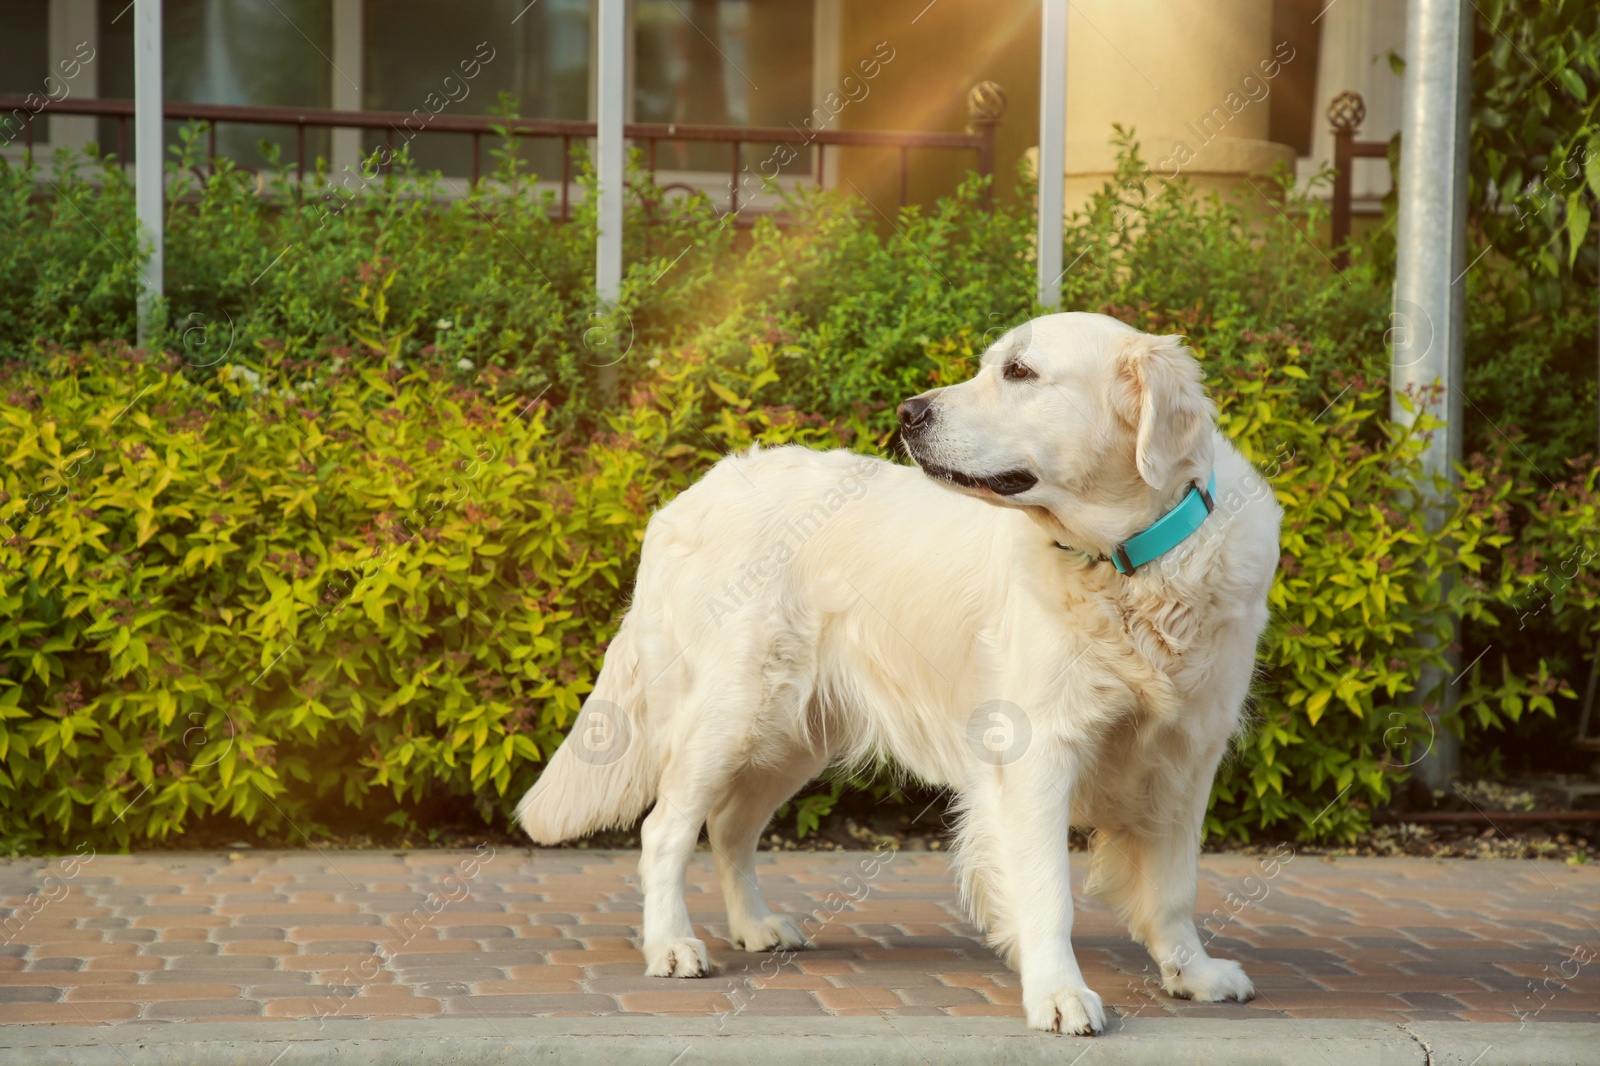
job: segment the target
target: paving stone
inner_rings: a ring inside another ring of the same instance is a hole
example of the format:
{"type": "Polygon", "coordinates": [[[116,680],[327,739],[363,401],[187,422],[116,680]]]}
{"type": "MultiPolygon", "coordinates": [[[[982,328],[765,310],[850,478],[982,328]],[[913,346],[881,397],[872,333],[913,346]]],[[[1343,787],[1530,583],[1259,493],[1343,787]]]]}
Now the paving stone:
{"type": "MultiPolygon", "coordinates": [[[[530,950],[545,951],[549,950],[580,949],[586,946],[582,940],[566,937],[518,937],[508,942],[496,940],[487,942],[483,949],[493,951],[530,950]]],[[[637,936],[637,929],[630,927],[615,927],[619,932],[605,935],[637,936]]]]}
{"type": "Polygon", "coordinates": [[[247,955],[197,955],[177,957],[167,960],[168,971],[197,970],[213,970],[217,971],[238,970],[268,970],[276,968],[277,960],[270,957],[247,955]]]}
{"type": "Polygon", "coordinates": [[[985,997],[977,991],[972,989],[943,986],[928,986],[926,987],[905,987],[898,989],[902,999],[907,1005],[920,1006],[947,1007],[957,1005],[986,1002],[985,997]]]}
{"type": "Polygon", "coordinates": [[[89,929],[112,930],[119,930],[127,928],[130,923],[128,919],[108,916],[80,920],[79,927],[89,929]]]}
{"type": "Polygon", "coordinates": [[[43,971],[76,971],[84,969],[85,959],[59,957],[33,960],[31,964],[31,969],[43,971]]]}
{"type": "Polygon", "coordinates": [[[284,940],[288,938],[288,931],[284,928],[265,925],[250,925],[239,927],[228,927],[210,930],[207,939],[221,943],[238,940],[284,940]]]}
{"type": "MultiPolygon", "coordinates": [[[[441,924],[440,929],[452,937],[485,940],[514,937],[515,933],[511,927],[503,926],[483,925],[465,926],[445,925],[441,924]]],[[[620,935],[631,935],[631,927],[617,927],[630,931],[620,935]]]]}
{"type": "Polygon", "coordinates": [[[618,1008],[616,1000],[608,995],[580,994],[462,996],[443,1000],[445,1011],[452,1014],[507,1014],[521,1016],[547,1014],[565,1011],[575,1011],[587,1013],[615,1013],[618,1008]]]}
{"type": "Polygon", "coordinates": [[[1415,942],[1408,939],[1380,936],[1357,936],[1351,935],[1343,938],[1346,943],[1356,947],[1372,950],[1393,950],[1405,952],[1412,952],[1421,950],[1415,942]]]}
{"type": "Polygon", "coordinates": [[[1408,1005],[1424,1012],[1448,1012],[1452,1014],[1467,1009],[1461,1001],[1452,996],[1440,993],[1428,992],[1404,992],[1399,995],[1408,1005]]]}
{"type": "Polygon", "coordinates": [[[213,912],[208,905],[169,905],[159,906],[124,904],[116,908],[119,916],[126,918],[157,916],[193,916],[208,915],[213,912]]]}
{"type": "Polygon", "coordinates": [[[261,1015],[262,1003],[237,999],[218,999],[214,1000],[174,1001],[153,1004],[145,1008],[143,1018],[153,1020],[185,1021],[199,1019],[261,1015]]]}
{"type": "Polygon", "coordinates": [[[189,956],[217,955],[219,951],[217,944],[204,941],[192,941],[184,942],[162,941],[164,942],[146,944],[139,953],[143,956],[162,958],[175,958],[189,956]]]}

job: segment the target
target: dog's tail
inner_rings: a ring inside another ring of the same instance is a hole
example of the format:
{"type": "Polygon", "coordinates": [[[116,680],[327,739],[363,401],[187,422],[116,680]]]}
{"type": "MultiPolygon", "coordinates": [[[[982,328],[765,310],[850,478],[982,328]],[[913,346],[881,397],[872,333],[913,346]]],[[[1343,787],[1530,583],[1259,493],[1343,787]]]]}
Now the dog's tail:
{"type": "Polygon", "coordinates": [[[603,829],[629,826],[655,798],[659,774],[646,730],[645,689],[639,658],[625,619],[609,648],[594,690],[585,702],[568,735],[516,809],[519,823],[537,844],[555,844],[603,829]]]}

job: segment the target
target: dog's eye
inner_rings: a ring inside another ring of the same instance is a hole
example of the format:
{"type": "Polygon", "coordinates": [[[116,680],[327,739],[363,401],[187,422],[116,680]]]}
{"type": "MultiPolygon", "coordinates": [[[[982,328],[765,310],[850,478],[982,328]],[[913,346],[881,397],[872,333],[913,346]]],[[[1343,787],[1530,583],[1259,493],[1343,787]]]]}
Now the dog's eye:
{"type": "Polygon", "coordinates": [[[1036,373],[1026,365],[1017,360],[1005,364],[1002,372],[1005,379],[1016,381],[1029,380],[1037,377],[1036,373]]]}

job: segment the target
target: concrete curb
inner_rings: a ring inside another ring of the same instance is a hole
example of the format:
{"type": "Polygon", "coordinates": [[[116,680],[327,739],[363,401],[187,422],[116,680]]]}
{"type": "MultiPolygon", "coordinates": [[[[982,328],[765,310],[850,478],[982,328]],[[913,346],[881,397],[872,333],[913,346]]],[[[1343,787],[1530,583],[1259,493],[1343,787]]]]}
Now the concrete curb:
{"type": "Polygon", "coordinates": [[[713,1018],[635,1016],[584,1018],[459,1018],[394,1021],[334,1020],[319,1028],[311,1022],[125,1023],[94,1027],[17,1025],[0,1028],[0,1058],[29,1066],[290,1066],[334,1062],[347,1066],[524,1066],[547,1062],[633,1066],[694,1066],[699,1063],[734,1063],[740,1066],[817,1066],[821,1063],[872,1063],[876,1066],[941,1066],[953,1063],[1038,1064],[1100,1066],[1178,1066],[1185,1063],[1300,1066],[1374,1064],[1385,1066],[1572,1066],[1595,1062],[1600,1043],[1600,1024],[1391,1023],[1365,1020],[1206,1020],[1137,1018],[1114,1020],[1108,1034],[1092,1040],[1031,1032],[1014,1019],[930,1017],[732,1018],[719,1031],[713,1018]]]}
{"type": "Polygon", "coordinates": [[[1535,1023],[1525,1026],[1506,1023],[1414,1022],[1402,1027],[1416,1038],[1428,1054],[1430,1066],[1531,1066],[1549,1064],[1589,1064],[1600,1060],[1600,1023],[1535,1023]]]}

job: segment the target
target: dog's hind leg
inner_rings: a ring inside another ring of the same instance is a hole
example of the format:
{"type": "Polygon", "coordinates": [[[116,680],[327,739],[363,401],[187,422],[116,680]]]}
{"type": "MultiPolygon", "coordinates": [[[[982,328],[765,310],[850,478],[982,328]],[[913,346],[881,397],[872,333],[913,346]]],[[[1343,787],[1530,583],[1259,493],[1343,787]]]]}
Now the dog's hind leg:
{"type": "Polygon", "coordinates": [[[805,947],[806,937],[797,920],[771,911],[760,889],[755,873],[755,856],[760,834],[770,821],[774,810],[821,770],[826,763],[826,754],[799,749],[779,768],[749,767],[735,778],[709,818],[707,826],[717,871],[727,908],[731,943],[750,952],[805,947]]]}
{"type": "Polygon", "coordinates": [[[641,825],[640,876],[644,895],[642,933],[647,976],[672,977],[701,977],[712,971],[704,943],[695,936],[684,893],[687,868],[709,810],[726,785],[726,773],[692,748],[679,752],[664,766],[655,804],[641,825]]]}
{"type": "Polygon", "coordinates": [[[750,723],[750,711],[760,694],[742,675],[737,663],[725,662],[719,672],[702,674],[693,689],[667,707],[666,686],[660,687],[663,697],[652,696],[651,710],[674,727],[663,739],[655,805],[641,826],[640,874],[644,895],[642,936],[647,976],[696,977],[708,975],[711,969],[705,946],[695,935],[684,894],[686,872],[707,817],[724,796],[741,765],[750,723]]]}

